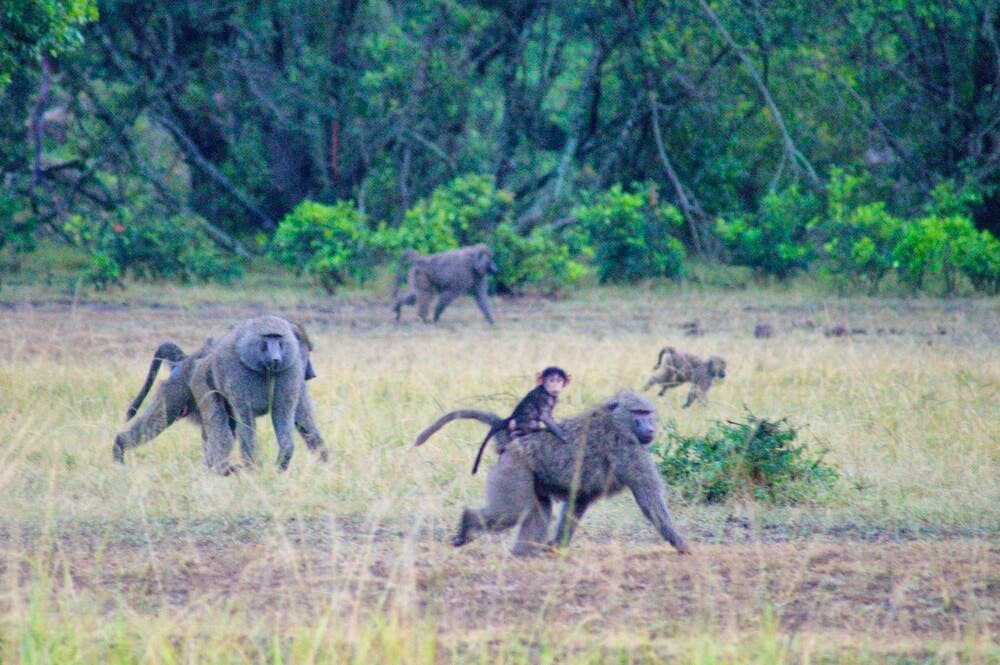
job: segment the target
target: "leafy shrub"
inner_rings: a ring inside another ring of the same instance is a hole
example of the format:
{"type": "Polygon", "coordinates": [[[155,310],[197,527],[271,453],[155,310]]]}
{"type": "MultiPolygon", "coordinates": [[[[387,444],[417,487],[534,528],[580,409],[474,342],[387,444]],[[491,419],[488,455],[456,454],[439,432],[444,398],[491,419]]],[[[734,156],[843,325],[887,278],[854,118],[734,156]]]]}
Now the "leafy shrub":
{"type": "Polygon", "coordinates": [[[902,233],[903,225],[902,220],[890,214],[882,201],[861,204],[856,202],[858,190],[864,182],[863,178],[847,175],[838,170],[834,170],[828,190],[827,214],[817,226],[817,230],[826,240],[823,246],[829,268],[834,275],[842,276],[855,285],[866,286],[871,291],[875,291],[883,278],[894,266],[894,250],[902,233]]]}
{"type": "Polygon", "coordinates": [[[587,267],[572,258],[570,246],[557,238],[554,232],[548,229],[536,229],[526,237],[519,235],[511,224],[503,223],[496,228],[493,245],[496,249],[496,262],[499,268],[496,278],[501,291],[520,292],[528,285],[538,291],[548,294],[558,293],[571,286],[587,274],[587,267]]]}
{"type": "Polygon", "coordinates": [[[165,219],[146,214],[137,214],[130,208],[118,208],[113,216],[94,222],[74,214],[63,226],[64,235],[74,244],[91,254],[90,267],[84,277],[99,289],[120,281],[121,277],[127,272],[140,279],[161,279],[230,281],[242,275],[242,265],[220,251],[199,226],[199,221],[194,215],[175,215],[165,219]]]}
{"type": "Polygon", "coordinates": [[[379,232],[378,244],[387,250],[396,251],[411,247],[422,253],[440,252],[479,242],[490,242],[494,229],[508,215],[513,198],[509,192],[497,189],[493,184],[493,177],[486,175],[465,175],[457,178],[433,191],[430,196],[417,202],[405,215],[399,227],[395,229],[381,228],[379,232]]]}
{"type": "Polygon", "coordinates": [[[956,288],[956,278],[960,270],[958,263],[960,245],[971,248],[969,241],[978,234],[970,220],[961,216],[953,215],[948,217],[931,216],[915,220],[905,224],[899,241],[893,251],[893,256],[899,271],[900,279],[914,290],[925,289],[925,279],[931,275],[939,275],[943,278],[945,293],[952,294],[956,288]]]}
{"type": "Polygon", "coordinates": [[[574,208],[574,214],[587,235],[588,243],[593,249],[600,282],[634,282],[641,279],[656,277],[676,278],[683,275],[686,252],[682,243],[671,234],[683,225],[683,217],[677,208],[669,204],[659,204],[655,185],[640,186],[635,192],[625,192],[619,183],[598,194],[593,202],[574,208]]]}
{"type": "Polygon", "coordinates": [[[711,503],[724,501],[733,496],[750,496],[756,499],[781,504],[792,504],[813,498],[818,489],[831,485],[838,477],[836,469],[822,461],[823,453],[810,459],[804,445],[793,445],[798,433],[784,419],[774,422],[748,415],[746,422],[718,422],[703,436],[683,437],[672,427],[668,428],[667,444],[656,443],[652,451],[661,472],[669,484],[677,488],[689,499],[711,503]]]}
{"type": "Polygon", "coordinates": [[[272,240],[269,253],[277,261],[299,274],[310,274],[327,292],[332,293],[349,278],[362,281],[370,276],[371,271],[366,252],[366,237],[368,233],[366,218],[350,201],[339,201],[333,206],[306,200],[300,203],[281,220],[272,240]]]}
{"type": "Polygon", "coordinates": [[[964,235],[955,242],[955,263],[969,279],[976,290],[985,292],[992,295],[1000,294],[1000,241],[986,230],[976,233],[964,235]]]}
{"type": "Polygon", "coordinates": [[[770,193],[762,200],[759,212],[752,218],[738,218],[732,221],[718,220],[716,232],[730,253],[733,263],[749,267],[763,274],[783,279],[798,271],[807,269],[816,252],[808,238],[808,232],[819,211],[818,203],[812,194],[801,192],[798,186],[793,184],[786,189],[770,193]]]}

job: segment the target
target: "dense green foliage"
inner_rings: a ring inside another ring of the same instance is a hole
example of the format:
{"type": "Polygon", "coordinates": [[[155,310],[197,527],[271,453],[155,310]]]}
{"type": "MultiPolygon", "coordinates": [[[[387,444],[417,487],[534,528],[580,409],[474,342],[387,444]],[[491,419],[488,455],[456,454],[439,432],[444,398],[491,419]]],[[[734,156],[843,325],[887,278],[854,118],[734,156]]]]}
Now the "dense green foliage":
{"type": "Polygon", "coordinates": [[[745,497],[781,504],[791,504],[814,498],[817,492],[835,481],[839,477],[836,469],[823,461],[823,455],[811,456],[804,445],[793,445],[799,433],[783,419],[773,422],[750,415],[745,422],[718,422],[702,436],[683,437],[672,427],[667,427],[667,441],[656,445],[652,452],[667,482],[691,500],[706,502],[722,502],[732,497],[745,497]]]}
{"type": "Polygon", "coordinates": [[[107,284],[125,275],[201,278],[236,276],[246,248],[268,247],[280,262],[295,254],[295,264],[329,288],[346,279],[364,279],[408,246],[430,252],[479,241],[492,243],[504,260],[497,283],[502,290],[562,290],[591,270],[603,282],[684,276],[684,257],[739,263],[775,279],[822,267],[843,287],[876,291],[887,283],[944,293],[997,289],[996,233],[1000,230],[1000,140],[994,123],[1000,110],[1000,14],[988,0],[957,0],[947,3],[760,3],[551,1],[450,3],[442,0],[236,3],[105,0],[97,11],[90,0],[12,0],[4,4],[0,42],[0,114],[14,121],[0,124],[0,251],[24,252],[41,236],[92,252],[107,284]],[[338,208],[347,200],[360,217],[356,233],[298,229],[293,240],[273,237],[305,201],[338,208]],[[178,214],[220,253],[181,256],[173,241],[178,214]],[[106,232],[121,220],[128,242],[106,232]],[[178,259],[214,265],[175,268],[178,259]]]}

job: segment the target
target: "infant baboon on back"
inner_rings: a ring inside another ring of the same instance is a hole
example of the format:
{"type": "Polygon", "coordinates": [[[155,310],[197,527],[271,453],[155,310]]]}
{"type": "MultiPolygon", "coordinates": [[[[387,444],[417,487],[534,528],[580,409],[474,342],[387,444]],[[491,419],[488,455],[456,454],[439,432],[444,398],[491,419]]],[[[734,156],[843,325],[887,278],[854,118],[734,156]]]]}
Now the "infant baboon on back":
{"type": "Polygon", "coordinates": [[[483,243],[450,251],[426,255],[422,255],[411,249],[405,251],[400,259],[393,291],[393,308],[398,322],[403,305],[416,305],[419,318],[426,323],[431,303],[437,295],[438,299],[434,308],[433,321],[437,322],[444,309],[459,296],[469,294],[475,299],[488,323],[493,324],[494,320],[488,297],[488,277],[498,269],[493,260],[493,251],[483,243]],[[404,294],[398,295],[403,281],[404,269],[408,262],[409,266],[407,279],[408,291],[404,294]]]}
{"type": "MultiPolygon", "coordinates": [[[[655,437],[658,423],[655,407],[648,399],[632,391],[623,391],[575,417],[564,420],[560,426],[568,439],[564,445],[552,445],[551,437],[542,431],[511,439],[507,430],[501,428],[497,434],[505,449],[487,476],[485,505],[478,509],[465,508],[452,543],[457,547],[470,542],[482,531],[498,532],[521,524],[512,552],[517,555],[533,554],[546,545],[567,545],[579,520],[594,501],[630,489],[643,514],[654,524],[662,537],[683,554],[689,551],[684,538],[675,530],[665,501],[663,481],[647,449],[655,437]],[[564,502],[554,538],[548,536],[553,499],[564,502]]],[[[494,414],[475,410],[459,410],[446,414],[416,437],[418,446],[448,422],[461,418],[478,420],[493,428],[505,420],[494,414]]]]}
{"type": "Polygon", "coordinates": [[[683,408],[689,407],[696,398],[705,398],[714,378],[723,379],[726,375],[726,361],[718,355],[703,359],[693,354],[681,352],[670,346],[666,346],[660,351],[657,362],[653,369],[657,371],[648,380],[643,389],[645,391],[655,384],[663,385],[658,393],[661,397],[667,390],[689,381],[692,385],[683,408]]]}

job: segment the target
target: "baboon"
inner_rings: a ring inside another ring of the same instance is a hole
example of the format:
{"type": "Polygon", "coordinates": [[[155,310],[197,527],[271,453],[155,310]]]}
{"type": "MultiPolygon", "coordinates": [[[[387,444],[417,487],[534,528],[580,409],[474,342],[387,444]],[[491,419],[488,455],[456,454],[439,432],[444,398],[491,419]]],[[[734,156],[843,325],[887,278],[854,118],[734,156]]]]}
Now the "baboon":
{"type": "Polygon", "coordinates": [[[178,419],[189,417],[200,426],[201,419],[189,385],[195,362],[206,355],[215,341],[208,337],[202,348],[187,356],[178,345],[172,342],[161,343],[156,349],[144,383],[139,392],[128,408],[126,414],[126,421],[131,421],[130,425],[116,435],[112,450],[114,462],[124,463],[124,451],[152,440],[178,419]],[[168,378],[159,384],[152,399],[139,417],[132,420],[148,393],[164,360],[169,364],[170,370],[168,378]]]}
{"type": "Polygon", "coordinates": [[[692,354],[680,352],[673,347],[667,346],[660,351],[657,362],[653,369],[658,371],[649,378],[643,389],[645,391],[655,384],[663,384],[658,394],[662,396],[666,390],[688,382],[693,385],[682,408],[688,408],[698,397],[705,398],[714,378],[724,379],[726,375],[726,361],[717,355],[704,359],[692,354]]]}
{"type": "Polygon", "coordinates": [[[279,448],[277,464],[281,471],[287,468],[294,449],[293,430],[298,429],[308,447],[325,461],[327,453],[313,418],[313,407],[304,383],[312,372],[308,353],[311,345],[301,328],[278,316],[262,316],[248,320],[214,344],[204,358],[195,363],[189,386],[202,418],[205,459],[208,468],[222,475],[227,475],[237,469],[229,462],[235,435],[239,442],[245,464],[254,465],[258,462],[255,418],[270,413],[279,448]]]}
{"type": "MultiPolygon", "coordinates": [[[[501,429],[497,435],[505,447],[497,463],[489,472],[486,483],[486,502],[482,508],[463,510],[452,544],[458,547],[470,542],[482,531],[499,532],[520,524],[519,532],[512,550],[515,555],[532,555],[545,546],[564,546],[568,544],[579,521],[592,502],[629,488],[645,517],[657,528],[662,537],[682,553],[690,551],[685,540],[674,528],[664,495],[664,484],[647,448],[656,435],[658,421],[655,407],[648,399],[632,391],[623,391],[579,415],[561,422],[568,439],[567,445],[551,445],[550,436],[539,431],[511,439],[507,430],[501,429]],[[564,501],[555,536],[549,539],[552,500],[564,501]]],[[[461,418],[478,420],[494,428],[504,419],[494,414],[475,410],[459,410],[444,415],[417,437],[417,445],[425,441],[448,422],[461,418]]]]}
{"type": "MultiPolygon", "coordinates": [[[[507,429],[512,439],[530,432],[541,430],[543,425],[564,443],[566,439],[562,431],[551,417],[560,392],[570,382],[570,376],[562,368],[551,366],[546,368],[536,376],[537,385],[520,401],[509,417],[505,419],[495,428],[491,427],[479,448],[472,469],[472,475],[476,474],[483,452],[489,440],[501,429],[507,429]]],[[[503,450],[498,448],[498,453],[503,450]]]]}
{"type": "Polygon", "coordinates": [[[771,338],[774,334],[774,330],[772,325],[768,323],[759,323],[755,325],[754,332],[754,337],[760,339],[771,338]]]}
{"type": "MultiPolygon", "coordinates": [[[[156,350],[145,381],[137,396],[128,408],[126,419],[131,421],[128,427],[117,435],[113,447],[113,459],[122,464],[125,451],[150,441],[179,419],[187,417],[200,426],[202,422],[201,412],[192,392],[190,384],[196,363],[206,356],[215,343],[212,338],[208,338],[202,348],[190,355],[185,355],[179,346],[172,342],[163,342],[156,350]],[[132,420],[148,393],[164,359],[171,368],[168,378],[160,383],[146,407],[138,417],[132,420]]],[[[327,453],[314,422],[312,406],[308,391],[304,391],[296,409],[295,426],[307,444],[319,454],[322,460],[326,460],[327,453]]],[[[294,334],[300,343],[299,352],[305,365],[305,380],[316,377],[309,354],[312,349],[312,343],[301,326],[292,324],[294,334]]],[[[229,430],[232,436],[236,433],[236,419],[227,410],[229,430]]],[[[207,442],[206,431],[202,428],[203,443],[207,442]]]]}
{"type": "Polygon", "coordinates": [[[488,275],[497,271],[493,251],[483,243],[450,251],[427,255],[422,255],[411,249],[405,251],[400,259],[393,291],[395,319],[399,320],[403,305],[416,305],[419,318],[426,323],[431,302],[439,294],[433,313],[433,321],[437,322],[444,309],[460,295],[469,294],[474,298],[488,323],[493,324],[494,320],[488,297],[488,275]],[[399,296],[407,261],[409,268],[406,279],[408,286],[407,292],[399,296]]]}

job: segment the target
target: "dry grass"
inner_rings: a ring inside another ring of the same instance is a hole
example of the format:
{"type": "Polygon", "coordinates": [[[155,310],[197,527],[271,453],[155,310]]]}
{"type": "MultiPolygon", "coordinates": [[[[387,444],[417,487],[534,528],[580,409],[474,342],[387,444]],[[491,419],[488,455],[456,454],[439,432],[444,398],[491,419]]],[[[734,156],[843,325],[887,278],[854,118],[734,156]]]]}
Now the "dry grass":
{"type": "Polygon", "coordinates": [[[834,299],[801,292],[705,290],[690,288],[584,292],[568,301],[497,301],[498,325],[489,329],[469,301],[454,305],[439,327],[390,322],[389,307],[364,294],[330,300],[299,290],[141,289],[82,303],[19,291],[0,306],[0,658],[4,662],[121,661],[429,662],[660,661],[665,654],[687,662],[925,659],[995,660],[1000,601],[1000,487],[1000,307],[997,300],[834,299]],[[709,507],[672,502],[677,519],[697,548],[696,557],[680,558],[660,543],[628,496],[593,507],[568,553],[522,561],[508,557],[508,539],[488,537],[456,552],[445,541],[462,504],[479,502],[482,479],[467,474],[481,426],[454,423],[419,450],[409,447],[414,434],[444,411],[461,405],[506,412],[544,364],[559,363],[574,374],[556,413],[570,414],[622,387],[640,386],[663,344],[728,358],[729,378],[712,388],[708,404],[681,411],[685,388],[660,398],[661,416],[685,433],[701,432],[715,419],[788,416],[841,469],[841,482],[815,505],[781,509],[751,503],[709,507]],[[202,468],[197,430],[183,423],[129,456],[124,469],[110,465],[110,443],[157,342],[170,338],[190,349],[244,317],[266,310],[303,321],[317,344],[312,392],[334,461],[319,467],[301,444],[286,475],[273,471],[274,433],[261,426],[265,469],[233,479],[215,479],[202,468]],[[770,321],[777,334],[767,341],[752,338],[757,321],[770,321]],[[822,330],[839,323],[857,331],[847,338],[825,337],[822,330]],[[706,334],[686,338],[681,324],[697,319],[706,334]]]}

